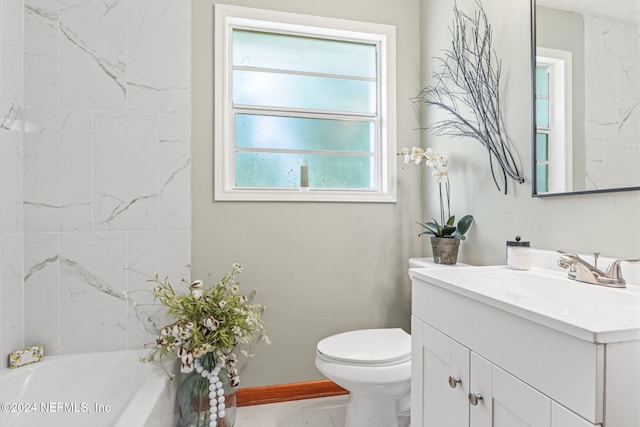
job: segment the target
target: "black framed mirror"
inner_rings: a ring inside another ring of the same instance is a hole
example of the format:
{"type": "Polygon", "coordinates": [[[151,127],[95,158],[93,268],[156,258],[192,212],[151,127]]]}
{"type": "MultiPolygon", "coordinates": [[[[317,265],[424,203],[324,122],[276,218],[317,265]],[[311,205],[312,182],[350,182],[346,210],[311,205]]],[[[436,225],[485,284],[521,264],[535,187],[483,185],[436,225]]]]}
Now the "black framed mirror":
{"type": "Polygon", "coordinates": [[[532,175],[532,196],[546,196],[603,192],[640,190],[640,1],[631,0],[532,0],[532,92],[533,96],[532,175]]]}

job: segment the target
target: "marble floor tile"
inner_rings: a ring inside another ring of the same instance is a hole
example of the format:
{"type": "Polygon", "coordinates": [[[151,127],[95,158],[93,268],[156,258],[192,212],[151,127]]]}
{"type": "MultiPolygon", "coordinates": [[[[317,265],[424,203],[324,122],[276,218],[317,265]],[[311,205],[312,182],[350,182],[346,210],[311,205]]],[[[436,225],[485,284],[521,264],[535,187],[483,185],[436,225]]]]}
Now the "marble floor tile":
{"type": "Polygon", "coordinates": [[[246,406],[238,408],[235,427],[343,427],[343,422],[348,395],[328,397],[250,406],[246,406]]]}
{"type": "MultiPolygon", "coordinates": [[[[237,411],[235,427],[343,427],[348,394],[328,397],[259,405],[239,407],[237,411]]],[[[410,427],[410,419],[409,414],[401,414],[398,418],[398,427],[410,427]]]]}

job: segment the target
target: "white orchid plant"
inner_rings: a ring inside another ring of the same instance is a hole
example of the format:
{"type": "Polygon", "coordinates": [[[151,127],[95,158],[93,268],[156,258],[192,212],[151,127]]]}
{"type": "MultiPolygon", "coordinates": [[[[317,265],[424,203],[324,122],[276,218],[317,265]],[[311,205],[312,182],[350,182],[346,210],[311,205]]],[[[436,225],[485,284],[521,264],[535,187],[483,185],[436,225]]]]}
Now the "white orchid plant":
{"type": "Polygon", "coordinates": [[[440,203],[440,223],[434,218],[430,222],[419,223],[425,230],[419,235],[429,234],[437,237],[465,239],[464,235],[470,227],[473,221],[473,216],[469,215],[465,215],[455,224],[455,216],[450,214],[450,184],[448,174],[448,161],[442,156],[431,148],[424,149],[417,147],[412,148],[403,148],[399,155],[404,155],[404,165],[413,164],[418,165],[423,163],[428,167],[432,168],[432,174],[438,183],[440,203]]]}

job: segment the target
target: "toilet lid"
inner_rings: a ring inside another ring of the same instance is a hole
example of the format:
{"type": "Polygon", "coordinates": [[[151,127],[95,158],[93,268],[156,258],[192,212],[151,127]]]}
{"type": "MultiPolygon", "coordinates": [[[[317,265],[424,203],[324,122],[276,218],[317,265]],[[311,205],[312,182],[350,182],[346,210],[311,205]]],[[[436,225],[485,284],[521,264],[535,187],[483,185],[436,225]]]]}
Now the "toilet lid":
{"type": "Polygon", "coordinates": [[[320,341],[317,345],[317,352],[326,358],[338,361],[356,363],[369,364],[392,363],[390,362],[401,363],[411,359],[411,339],[409,334],[398,328],[390,328],[388,329],[372,329],[351,331],[331,336],[320,341]]]}

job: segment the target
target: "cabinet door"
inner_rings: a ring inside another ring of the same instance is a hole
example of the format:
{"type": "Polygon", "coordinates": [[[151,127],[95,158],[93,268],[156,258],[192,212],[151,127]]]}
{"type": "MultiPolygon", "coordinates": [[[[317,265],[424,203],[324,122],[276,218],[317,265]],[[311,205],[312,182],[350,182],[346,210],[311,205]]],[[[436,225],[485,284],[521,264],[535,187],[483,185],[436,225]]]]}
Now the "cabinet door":
{"type": "Polygon", "coordinates": [[[552,401],[551,409],[552,413],[551,422],[552,427],[598,427],[583,418],[570,411],[557,403],[552,401]]]}
{"type": "Polygon", "coordinates": [[[467,398],[469,379],[469,350],[416,318],[412,319],[412,397],[411,420],[412,427],[469,427],[469,407],[467,398]]]}
{"type": "MultiPolygon", "coordinates": [[[[468,397],[468,402],[470,405],[470,426],[475,427],[492,427],[493,391],[493,381],[492,377],[493,365],[485,359],[472,352],[470,358],[471,382],[468,397]],[[472,402],[472,396],[476,398],[472,402]]],[[[508,427],[516,427],[515,425],[508,427]]]]}
{"type": "Polygon", "coordinates": [[[470,401],[471,405],[470,420],[470,427],[551,427],[551,400],[526,384],[474,353],[471,353],[471,374],[470,401]],[[476,395],[476,399],[471,399],[472,395],[476,395]]]}

